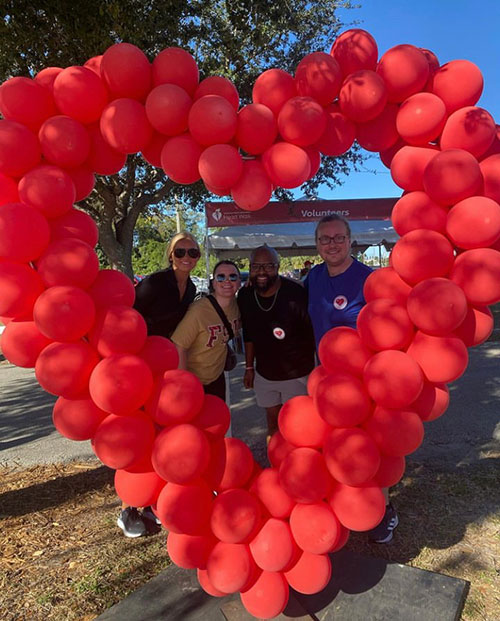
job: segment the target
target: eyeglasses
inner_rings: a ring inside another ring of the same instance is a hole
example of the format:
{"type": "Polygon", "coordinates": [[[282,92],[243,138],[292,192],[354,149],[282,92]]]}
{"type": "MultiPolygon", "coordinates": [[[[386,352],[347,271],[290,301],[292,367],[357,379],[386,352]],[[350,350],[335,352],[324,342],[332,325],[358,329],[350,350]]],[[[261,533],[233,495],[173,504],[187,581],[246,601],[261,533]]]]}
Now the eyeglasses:
{"type": "Polygon", "coordinates": [[[318,238],[318,240],[321,245],[326,245],[332,242],[337,243],[335,244],[340,244],[344,243],[348,236],[344,235],[336,234],[338,235],[332,236],[323,235],[318,238]]]}
{"type": "Polygon", "coordinates": [[[276,268],[278,264],[274,263],[254,263],[250,264],[250,266],[251,271],[259,272],[262,269],[267,272],[273,271],[275,267],[276,268]]]}
{"type": "Polygon", "coordinates": [[[215,277],[216,282],[223,282],[226,280],[228,280],[232,282],[236,282],[239,278],[239,275],[235,273],[232,273],[228,275],[222,273],[218,273],[215,277]]]}
{"type": "Polygon", "coordinates": [[[200,250],[196,248],[191,248],[187,249],[183,248],[176,248],[173,252],[174,256],[179,259],[185,257],[186,253],[187,251],[187,253],[190,258],[197,259],[200,257],[200,250]]]}

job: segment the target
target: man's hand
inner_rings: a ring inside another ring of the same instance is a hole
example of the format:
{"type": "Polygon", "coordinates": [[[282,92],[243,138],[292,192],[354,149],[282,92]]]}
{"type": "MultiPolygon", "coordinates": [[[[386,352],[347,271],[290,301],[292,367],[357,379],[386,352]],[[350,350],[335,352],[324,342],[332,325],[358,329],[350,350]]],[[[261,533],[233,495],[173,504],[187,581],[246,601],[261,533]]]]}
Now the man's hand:
{"type": "Polygon", "coordinates": [[[255,373],[254,369],[246,369],[244,374],[243,381],[245,389],[249,389],[253,388],[254,383],[254,379],[255,373]]]}

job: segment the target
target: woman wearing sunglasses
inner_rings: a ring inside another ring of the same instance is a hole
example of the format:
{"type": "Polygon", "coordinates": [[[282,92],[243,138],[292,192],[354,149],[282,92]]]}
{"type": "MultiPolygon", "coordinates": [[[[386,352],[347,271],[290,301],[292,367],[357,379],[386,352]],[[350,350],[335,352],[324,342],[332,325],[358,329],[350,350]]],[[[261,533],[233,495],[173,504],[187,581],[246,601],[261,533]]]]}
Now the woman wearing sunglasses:
{"type": "Polygon", "coordinates": [[[148,328],[148,335],[158,335],[170,338],[179,323],[186,313],[189,306],[194,300],[196,293],[196,288],[190,277],[190,273],[196,265],[200,257],[200,248],[195,238],[189,232],[180,232],[171,239],[165,253],[166,263],[170,266],[165,269],[150,275],[136,285],[136,299],[134,307],[139,311],[146,321],[148,328]]]}
{"type": "MultiPolygon", "coordinates": [[[[216,395],[225,400],[225,383],[224,370],[227,352],[226,344],[229,339],[228,332],[220,315],[209,298],[205,297],[193,303],[172,336],[172,340],[177,347],[180,359],[179,368],[189,370],[198,377],[204,386],[205,393],[216,395]]],[[[235,336],[239,333],[240,326],[240,315],[235,296],[241,284],[240,271],[234,262],[225,260],[217,263],[214,269],[212,282],[214,299],[226,317],[235,336]]]]}

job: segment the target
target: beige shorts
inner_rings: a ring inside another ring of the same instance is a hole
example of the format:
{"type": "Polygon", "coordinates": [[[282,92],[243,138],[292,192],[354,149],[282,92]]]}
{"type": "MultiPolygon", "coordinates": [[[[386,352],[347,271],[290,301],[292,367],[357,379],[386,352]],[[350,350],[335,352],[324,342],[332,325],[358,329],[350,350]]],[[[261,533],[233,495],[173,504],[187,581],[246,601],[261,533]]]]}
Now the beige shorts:
{"type": "Polygon", "coordinates": [[[290,380],[275,381],[266,379],[257,372],[255,372],[254,385],[254,389],[257,403],[260,407],[267,408],[276,406],[284,403],[293,397],[307,394],[307,385],[308,375],[290,380]]]}

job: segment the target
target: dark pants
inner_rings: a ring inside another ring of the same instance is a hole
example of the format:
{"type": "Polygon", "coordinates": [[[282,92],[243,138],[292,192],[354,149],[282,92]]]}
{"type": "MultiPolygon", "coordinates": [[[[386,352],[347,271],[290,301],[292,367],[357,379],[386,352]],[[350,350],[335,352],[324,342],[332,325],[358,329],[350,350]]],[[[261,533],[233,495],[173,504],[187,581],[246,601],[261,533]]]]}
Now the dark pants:
{"type": "Polygon", "coordinates": [[[226,393],[226,389],[225,376],[223,371],[220,376],[214,381],[209,384],[204,385],[204,390],[205,394],[209,394],[214,395],[219,397],[225,401],[226,393]]]}

